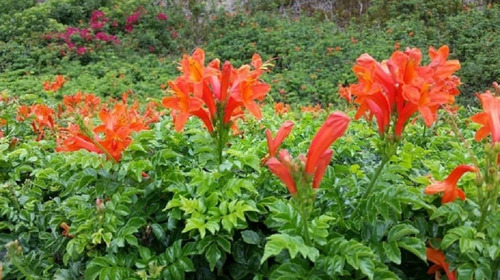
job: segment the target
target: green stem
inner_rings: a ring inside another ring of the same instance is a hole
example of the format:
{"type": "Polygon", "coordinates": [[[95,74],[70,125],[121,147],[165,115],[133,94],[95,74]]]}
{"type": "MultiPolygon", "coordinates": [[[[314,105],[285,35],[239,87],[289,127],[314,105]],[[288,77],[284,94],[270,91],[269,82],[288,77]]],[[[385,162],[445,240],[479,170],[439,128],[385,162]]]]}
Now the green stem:
{"type": "Polygon", "coordinates": [[[359,200],[357,205],[353,212],[352,211],[351,217],[353,217],[359,212],[361,205],[361,201],[367,198],[370,193],[374,187],[376,182],[382,171],[385,165],[389,162],[390,156],[384,156],[383,158],[372,177],[370,183],[366,189],[363,195],[360,200],[359,200]]]}
{"type": "Polygon", "coordinates": [[[389,157],[383,157],[381,162],[375,172],[371,180],[369,185],[365,191],[361,199],[366,199],[372,190],[385,165],[389,162],[389,157]]]}
{"type": "Polygon", "coordinates": [[[485,201],[483,206],[481,208],[481,215],[479,223],[477,228],[479,232],[482,232],[484,224],[488,211],[488,206],[489,202],[487,201],[485,201]]]}

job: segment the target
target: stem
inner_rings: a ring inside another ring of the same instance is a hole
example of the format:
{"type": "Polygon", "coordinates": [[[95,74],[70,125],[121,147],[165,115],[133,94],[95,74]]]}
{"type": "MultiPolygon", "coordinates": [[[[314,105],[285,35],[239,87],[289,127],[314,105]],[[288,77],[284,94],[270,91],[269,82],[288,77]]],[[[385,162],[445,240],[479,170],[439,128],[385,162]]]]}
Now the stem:
{"type": "Polygon", "coordinates": [[[384,155],[381,162],[380,163],[372,177],[370,183],[365,191],[365,192],[359,201],[356,207],[353,212],[352,211],[351,217],[353,217],[359,212],[361,204],[360,202],[368,197],[368,196],[372,190],[385,165],[389,162],[390,158],[393,155],[384,155]]]}
{"type": "Polygon", "coordinates": [[[372,190],[385,165],[389,162],[389,157],[383,157],[381,162],[375,172],[371,180],[369,185],[365,191],[361,199],[366,199],[372,190]]]}
{"type": "Polygon", "coordinates": [[[479,223],[477,228],[479,229],[477,230],[481,232],[483,230],[484,222],[485,222],[488,211],[488,202],[485,202],[483,206],[481,208],[481,215],[479,223]]]}

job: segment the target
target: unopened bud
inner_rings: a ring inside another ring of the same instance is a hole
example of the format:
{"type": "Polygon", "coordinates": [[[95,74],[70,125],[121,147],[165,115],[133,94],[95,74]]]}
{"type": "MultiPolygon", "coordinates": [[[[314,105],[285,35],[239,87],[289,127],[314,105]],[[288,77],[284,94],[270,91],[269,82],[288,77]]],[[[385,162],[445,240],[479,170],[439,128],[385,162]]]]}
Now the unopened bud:
{"type": "Polygon", "coordinates": [[[492,83],[494,89],[496,93],[496,94],[500,94],[499,90],[499,86],[497,82],[496,81],[492,83]]]}

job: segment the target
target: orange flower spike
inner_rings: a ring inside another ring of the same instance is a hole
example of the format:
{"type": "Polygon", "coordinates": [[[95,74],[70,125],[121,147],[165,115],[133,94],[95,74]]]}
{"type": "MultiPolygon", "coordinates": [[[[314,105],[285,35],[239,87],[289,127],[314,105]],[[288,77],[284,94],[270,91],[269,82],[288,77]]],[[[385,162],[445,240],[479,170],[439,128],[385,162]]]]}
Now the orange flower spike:
{"type": "Polygon", "coordinates": [[[476,132],[475,139],[476,141],[480,141],[490,134],[492,135],[492,142],[495,143],[500,142],[500,98],[493,96],[488,90],[484,93],[478,95],[483,107],[483,112],[477,114],[471,117],[471,120],[479,124],[481,124],[481,128],[476,132]]]}
{"type": "Polygon", "coordinates": [[[449,265],[450,264],[446,262],[444,253],[440,250],[438,250],[431,248],[426,248],[427,261],[428,260],[435,264],[428,269],[427,273],[429,274],[433,274],[442,269],[444,270],[447,276],[448,280],[454,280],[456,279],[456,275],[455,271],[450,271],[449,265]]]}
{"type": "Polygon", "coordinates": [[[273,157],[268,160],[266,164],[272,173],[276,175],[285,185],[289,191],[292,195],[295,195],[297,191],[296,186],[294,180],[290,171],[284,163],[280,162],[277,158],[273,157]]]}
{"type": "Polygon", "coordinates": [[[335,112],[330,115],[316,134],[311,142],[309,150],[307,154],[307,160],[306,164],[305,171],[307,175],[312,175],[314,174],[320,160],[320,159],[328,148],[335,140],[343,135],[347,128],[350,121],[348,116],[341,112],[335,112]]]}
{"type": "Polygon", "coordinates": [[[266,134],[268,147],[270,156],[273,157],[275,156],[277,151],[279,147],[283,141],[290,133],[293,128],[294,124],[292,121],[285,121],[278,131],[275,138],[273,140],[271,131],[267,128],[265,132],[266,134]]]}
{"type": "Polygon", "coordinates": [[[475,172],[478,170],[476,167],[468,165],[460,165],[455,168],[445,180],[441,182],[437,182],[430,185],[425,188],[425,194],[432,195],[443,191],[442,204],[452,202],[458,198],[465,200],[466,198],[465,194],[462,190],[457,187],[458,180],[462,177],[464,173],[469,172],[475,172]]]}

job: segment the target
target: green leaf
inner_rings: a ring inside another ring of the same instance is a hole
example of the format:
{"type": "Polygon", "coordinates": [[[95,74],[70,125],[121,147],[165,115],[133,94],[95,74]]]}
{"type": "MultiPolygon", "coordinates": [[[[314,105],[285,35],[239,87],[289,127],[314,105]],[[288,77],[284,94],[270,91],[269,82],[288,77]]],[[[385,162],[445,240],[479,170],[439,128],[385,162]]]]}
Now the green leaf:
{"type": "Polygon", "coordinates": [[[159,224],[155,223],[150,225],[151,228],[153,233],[158,240],[164,240],[165,236],[165,233],[163,229],[159,224]]]}
{"type": "Polygon", "coordinates": [[[398,244],[396,241],[391,241],[393,242],[384,242],[383,245],[384,250],[386,255],[389,260],[397,264],[401,264],[401,253],[399,249],[398,244]]]}
{"type": "Polygon", "coordinates": [[[411,225],[407,224],[398,224],[390,229],[388,233],[388,238],[386,239],[390,242],[396,241],[400,240],[403,236],[418,234],[419,230],[411,225]]]}
{"type": "Polygon", "coordinates": [[[261,264],[265,262],[269,257],[278,255],[283,249],[288,249],[291,258],[294,259],[299,252],[304,258],[308,258],[314,262],[319,255],[318,249],[306,245],[301,237],[297,236],[292,236],[285,234],[274,234],[269,237],[264,249],[264,253],[261,260],[261,264]]]}
{"type": "Polygon", "coordinates": [[[210,269],[212,271],[213,271],[218,260],[221,258],[222,254],[217,245],[218,244],[212,243],[214,244],[211,244],[205,254],[205,257],[209,263],[210,269]]]}
{"type": "Polygon", "coordinates": [[[427,261],[425,243],[419,239],[414,237],[404,237],[403,239],[397,242],[399,247],[400,247],[412,253],[424,261],[424,262],[427,261]]]}
{"type": "Polygon", "coordinates": [[[245,230],[241,232],[242,236],[244,242],[248,244],[252,244],[256,245],[260,243],[260,239],[259,235],[255,231],[249,230],[245,230]]]}

